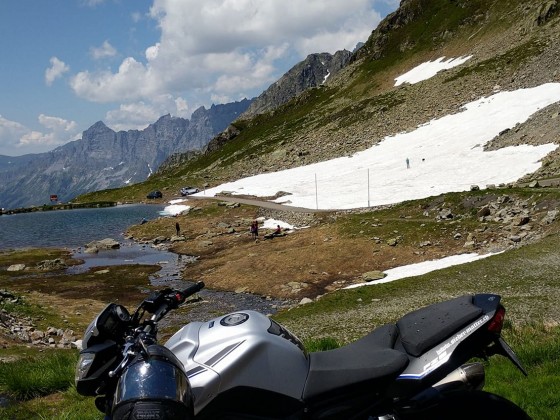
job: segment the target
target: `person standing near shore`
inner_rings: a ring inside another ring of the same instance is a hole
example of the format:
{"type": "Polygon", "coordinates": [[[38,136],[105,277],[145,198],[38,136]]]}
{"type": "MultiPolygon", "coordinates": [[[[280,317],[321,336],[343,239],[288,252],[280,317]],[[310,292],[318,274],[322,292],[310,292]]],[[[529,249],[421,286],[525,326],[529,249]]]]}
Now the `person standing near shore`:
{"type": "Polygon", "coordinates": [[[176,231],[176,235],[179,236],[180,236],[180,226],[178,222],[177,221],[175,225],[176,231]]]}
{"type": "Polygon", "coordinates": [[[252,238],[253,239],[257,239],[258,237],[258,223],[256,220],[251,223],[251,225],[250,230],[252,238]]]}

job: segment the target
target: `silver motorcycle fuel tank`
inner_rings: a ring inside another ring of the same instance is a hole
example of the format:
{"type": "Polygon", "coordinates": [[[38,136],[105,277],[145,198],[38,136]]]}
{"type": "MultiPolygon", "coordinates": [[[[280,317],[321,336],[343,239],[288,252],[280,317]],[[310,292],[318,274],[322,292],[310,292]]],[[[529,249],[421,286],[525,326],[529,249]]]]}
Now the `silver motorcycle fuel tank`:
{"type": "Polygon", "coordinates": [[[296,399],[301,399],[309,367],[309,361],[299,340],[283,327],[258,312],[247,310],[218,317],[206,322],[193,322],[183,327],[164,345],[171,350],[183,364],[192,387],[195,403],[195,415],[220,393],[234,388],[246,386],[274,392],[296,399]]]}

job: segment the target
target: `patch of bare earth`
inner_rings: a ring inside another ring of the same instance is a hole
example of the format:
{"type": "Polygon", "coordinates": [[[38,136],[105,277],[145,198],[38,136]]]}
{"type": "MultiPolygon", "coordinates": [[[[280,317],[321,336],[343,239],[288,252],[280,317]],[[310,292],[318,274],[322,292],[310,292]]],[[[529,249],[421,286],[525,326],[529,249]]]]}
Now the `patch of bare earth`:
{"type": "Polygon", "coordinates": [[[262,230],[258,240],[252,240],[248,233],[238,234],[226,234],[215,237],[210,241],[187,241],[173,248],[175,252],[201,256],[198,261],[184,270],[183,279],[203,280],[210,289],[244,291],[261,295],[292,299],[307,297],[312,298],[357,282],[363,282],[362,274],[369,271],[378,270],[383,271],[395,267],[437,258],[456,252],[461,252],[459,244],[452,241],[419,252],[414,244],[393,246],[378,244],[367,238],[355,238],[342,236],[332,224],[293,231],[285,236],[272,239],[264,239],[262,230]]]}

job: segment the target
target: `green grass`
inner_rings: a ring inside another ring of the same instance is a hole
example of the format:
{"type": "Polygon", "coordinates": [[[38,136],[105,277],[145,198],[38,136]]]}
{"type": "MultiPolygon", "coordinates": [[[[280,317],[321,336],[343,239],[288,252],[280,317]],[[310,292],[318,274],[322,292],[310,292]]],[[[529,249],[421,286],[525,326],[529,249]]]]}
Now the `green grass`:
{"type": "Polygon", "coordinates": [[[77,360],[77,351],[56,351],[54,352],[48,352],[36,358],[25,358],[9,363],[0,363],[0,388],[2,392],[18,400],[27,400],[51,394],[58,391],[65,391],[73,382],[75,367],[77,360]]]}
{"type": "Polygon", "coordinates": [[[507,330],[503,333],[507,341],[514,349],[528,372],[528,378],[521,376],[518,370],[506,358],[500,357],[492,358],[486,368],[487,379],[485,389],[490,392],[496,393],[515,402],[523,408],[535,419],[555,419],[560,411],[560,395],[557,391],[557,387],[560,380],[560,327],[547,328],[540,322],[517,329],[507,330]]]}

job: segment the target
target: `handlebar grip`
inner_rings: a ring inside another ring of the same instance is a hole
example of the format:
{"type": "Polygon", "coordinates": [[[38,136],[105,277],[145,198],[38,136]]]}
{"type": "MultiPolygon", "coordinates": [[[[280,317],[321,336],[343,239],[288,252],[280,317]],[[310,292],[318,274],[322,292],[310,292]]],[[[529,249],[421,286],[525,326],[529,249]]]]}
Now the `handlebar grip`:
{"type": "Polygon", "coordinates": [[[204,282],[200,281],[195,284],[183,290],[182,293],[183,294],[185,298],[190,296],[198,292],[203,289],[205,285],[204,282]]]}

